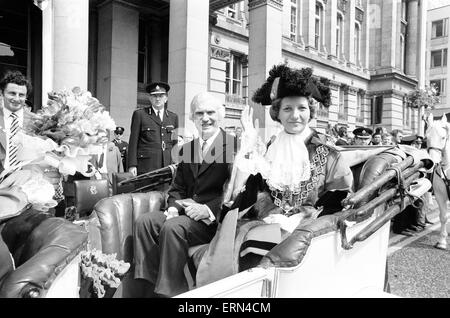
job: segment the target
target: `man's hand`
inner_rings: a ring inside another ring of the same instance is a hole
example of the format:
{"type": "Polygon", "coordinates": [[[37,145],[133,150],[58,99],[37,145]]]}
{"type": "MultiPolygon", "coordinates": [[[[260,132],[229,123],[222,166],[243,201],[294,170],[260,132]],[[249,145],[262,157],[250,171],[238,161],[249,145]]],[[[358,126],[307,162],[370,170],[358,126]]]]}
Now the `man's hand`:
{"type": "Polygon", "coordinates": [[[178,212],[177,208],[173,207],[169,207],[164,213],[166,216],[167,217],[166,220],[168,220],[174,217],[179,216],[179,212],[178,212]]]}
{"type": "Polygon", "coordinates": [[[137,176],[137,167],[131,167],[130,166],[129,171],[133,176],[137,176]]]}
{"type": "Polygon", "coordinates": [[[200,220],[209,218],[210,217],[209,213],[208,208],[206,205],[197,203],[193,203],[183,202],[183,206],[185,207],[185,214],[192,219],[196,221],[200,221],[200,220]]]}

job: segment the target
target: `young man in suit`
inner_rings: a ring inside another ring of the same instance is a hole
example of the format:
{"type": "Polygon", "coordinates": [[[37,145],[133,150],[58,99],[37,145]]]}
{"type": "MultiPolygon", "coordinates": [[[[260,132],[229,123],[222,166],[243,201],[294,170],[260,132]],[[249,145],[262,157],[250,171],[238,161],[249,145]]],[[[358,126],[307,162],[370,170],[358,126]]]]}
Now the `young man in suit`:
{"type": "Polygon", "coordinates": [[[0,173],[7,169],[13,171],[20,164],[16,157],[17,147],[13,142],[14,136],[23,125],[24,117],[24,113],[23,109],[27,97],[31,90],[31,85],[27,78],[18,71],[8,71],[0,81],[0,96],[3,101],[3,106],[0,110],[0,173]]]}
{"type": "Polygon", "coordinates": [[[127,164],[130,172],[135,176],[144,173],[170,165],[172,163],[171,156],[172,146],[177,143],[176,139],[172,139],[172,132],[178,128],[178,116],[167,109],[168,92],[171,88],[167,83],[161,82],[154,82],[147,86],[146,90],[149,94],[150,103],[150,107],[139,109],[134,111],[132,118],[129,143],[127,164]]]}
{"type": "Polygon", "coordinates": [[[168,207],[166,211],[151,211],[138,218],[136,222],[134,235],[135,277],[149,289],[160,295],[167,296],[172,296],[188,291],[188,286],[183,270],[188,258],[188,248],[192,246],[209,243],[215,234],[219,220],[225,185],[229,179],[236,146],[235,138],[219,128],[220,121],[224,118],[225,110],[221,102],[209,93],[200,93],[193,98],[191,105],[191,116],[199,133],[200,137],[182,146],[181,160],[178,166],[175,178],[168,192],[168,207]]]}

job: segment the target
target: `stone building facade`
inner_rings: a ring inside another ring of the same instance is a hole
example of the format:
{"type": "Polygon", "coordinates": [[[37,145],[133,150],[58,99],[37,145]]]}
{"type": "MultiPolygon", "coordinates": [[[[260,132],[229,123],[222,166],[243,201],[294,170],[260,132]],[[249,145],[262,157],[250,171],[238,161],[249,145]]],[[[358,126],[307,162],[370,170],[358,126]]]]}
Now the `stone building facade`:
{"type": "Polygon", "coordinates": [[[440,99],[440,103],[436,105],[434,110],[432,111],[434,115],[439,116],[450,111],[450,107],[448,104],[449,80],[450,76],[450,69],[447,65],[447,57],[450,46],[449,37],[449,29],[450,5],[442,6],[428,9],[427,34],[426,82],[435,85],[439,92],[440,99]]]}
{"type": "MultiPolygon", "coordinates": [[[[6,36],[12,22],[7,19],[0,22],[0,28],[5,33],[5,43],[0,43],[0,68],[21,67],[36,84],[33,100],[36,109],[47,99],[44,92],[65,87],[79,86],[88,89],[109,109],[117,124],[126,128],[125,135],[127,139],[133,110],[149,103],[145,91],[145,83],[156,80],[168,81],[172,88],[169,94],[169,107],[180,115],[184,123],[188,123],[189,102],[198,91],[211,90],[226,104],[226,126],[231,130],[239,126],[240,113],[246,104],[250,104],[251,95],[267,76],[268,70],[275,64],[285,62],[296,67],[312,66],[316,75],[329,78],[332,82],[332,106],[328,109],[320,108],[312,125],[323,131],[336,124],[347,126],[350,130],[360,126],[376,127],[383,126],[389,130],[402,129],[407,133],[420,131],[420,123],[417,111],[408,107],[405,97],[410,90],[425,83],[425,65],[426,1],[422,0],[206,0],[48,0],[33,1],[41,6],[41,10],[30,0],[18,0],[0,7],[0,16],[19,15],[27,26],[22,33],[25,58],[18,64],[10,63],[2,53],[9,46],[19,53],[12,37],[6,36]]],[[[270,118],[266,109],[256,105],[255,113],[266,130],[264,139],[280,128],[270,118]]]]}

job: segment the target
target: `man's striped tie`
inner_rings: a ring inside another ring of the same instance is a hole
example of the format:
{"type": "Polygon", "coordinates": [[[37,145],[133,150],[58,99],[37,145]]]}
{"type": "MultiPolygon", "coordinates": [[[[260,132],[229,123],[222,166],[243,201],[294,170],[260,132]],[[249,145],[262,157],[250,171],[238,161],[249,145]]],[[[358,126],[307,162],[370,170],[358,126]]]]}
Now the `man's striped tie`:
{"type": "Polygon", "coordinates": [[[17,170],[20,163],[20,162],[17,158],[17,154],[18,148],[17,143],[13,142],[19,130],[19,122],[17,114],[13,113],[11,115],[12,121],[10,129],[9,142],[9,163],[11,171],[13,171],[17,170]]]}

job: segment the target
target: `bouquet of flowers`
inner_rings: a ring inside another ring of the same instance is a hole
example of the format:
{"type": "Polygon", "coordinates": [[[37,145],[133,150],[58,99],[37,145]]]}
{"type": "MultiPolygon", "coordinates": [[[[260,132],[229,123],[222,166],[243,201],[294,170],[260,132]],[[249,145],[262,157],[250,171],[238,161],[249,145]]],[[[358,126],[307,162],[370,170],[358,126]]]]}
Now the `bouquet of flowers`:
{"type": "Polygon", "coordinates": [[[80,263],[82,278],[82,283],[80,289],[80,296],[83,297],[92,296],[92,290],[98,298],[103,298],[109,288],[109,294],[116,290],[124,276],[130,268],[130,264],[126,262],[117,260],[116,258],[116,254],[105,254],[95,249],[81,253],[81,263],[80,263]]]}
{"type": "MultiPolygon", "coordinates": [[[[92,155],[103,153],[104,146],[108,141],[107,130],[115,129],[115,123],[102,104],[87,91],[83,91],[78,86],[70,90],[65,90],[49,93],[48,103],[40,110],[33,114],[29,109],[24,109],[24,119],[22,131],[17,134],[15,141],[18,145],[17,157],[23,167],[28,166],[40,167],[46,173],[54,171],[57,175],[74,175],[77,171],[89,177],[95,174],[95,168],[89,160],[92,155]]],[[[47,207],[56,206],[56,201],[51,202],[56,192],[46,191],[46,196],[34,197],[35,201],[29,203],[47,207]]],[[[32,180],[32,184],[23,185],[21,189],[27,189],[27,195],[35,190],[49,185],[44,178],[32,180]]],[[[62,194],[62,185],[59,181],[59,189],[62,194]]],[[[7,175],[10,171],[4,170],[3,175],[7,175]]]]}

